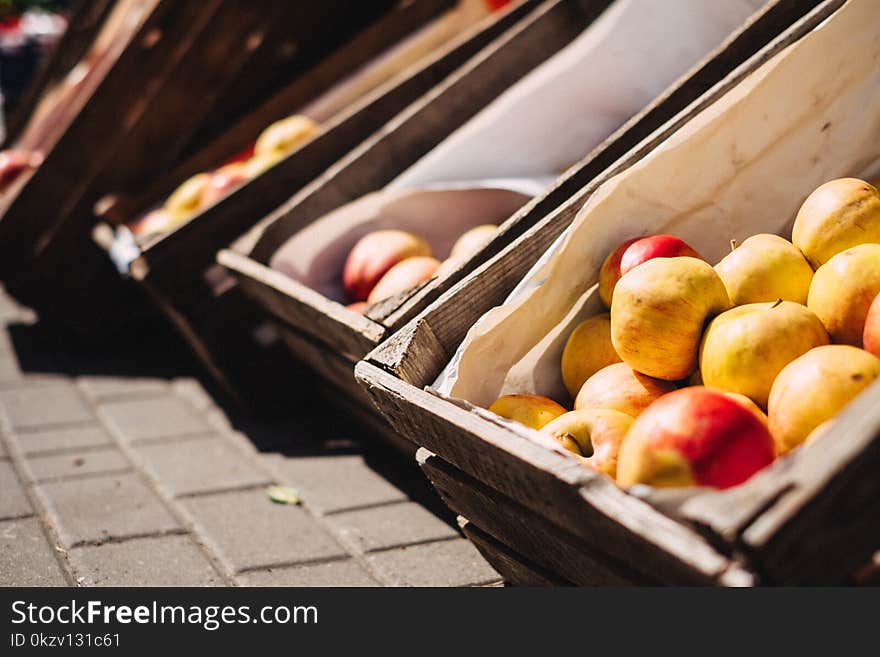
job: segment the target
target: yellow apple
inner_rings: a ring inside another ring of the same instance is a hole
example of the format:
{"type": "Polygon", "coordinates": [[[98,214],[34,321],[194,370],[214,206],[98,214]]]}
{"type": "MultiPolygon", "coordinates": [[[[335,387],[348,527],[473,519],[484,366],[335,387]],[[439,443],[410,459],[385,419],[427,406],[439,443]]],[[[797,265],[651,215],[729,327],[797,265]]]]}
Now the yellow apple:
{"type": "Polygon", "coordinates": [[[774,234],[759,234],[748,238],[717,264],[714,268],[723,281],[731,301],[735,306],[761,302],[770,302],[781,299],[805,305],[813,271],[801,252],[785,239],[774,234]]]}
{"type": "Polygon", "coordinates": [[[722,280],[711,266],[703,260],[687,256],[651,259],[630,270],[620,278],[614,290],[611,308],[611,325],[612,343],[623,361],[635,370],[653,377],[666,380],[684,379],[693,373],[697,366],[697,354],[704,327],[708,320],[732,306],[722,280]]]}
{"type": "Polygon", "coordinates": [[[805,256],[813,268],[817,269],[838,253],[859,244],[880,242],[880,192],[872,185],[857,178],[842,178],[825,183],[812,192],[799,210],[793,227],[792,242],[805,256]]]}
{"type": "Polygon", "coordinates": [[[709,324],[704,334],[700,350],[700,370],[705,386],[746,395],[760,406],[766,408],[771,386],[778,373],[789,363],[811,349],[829,343],[828,335],[818,317],[805,306],[789,301],[779,301],[774,303],[755,303],[736,307],[717,316],[709,324]]]}
{"type": "Polygon", "coordinates": [[[557,417],[568,411],[556,402],[548,398],[536,395],[518,394],[501,396],[490,406],[488,410],[504,418],[513,420],[533,429],[540,429],[557,417]]]}
{"type": "Polygon", "coordinates": [[[267,127],[259,136],[254,146],[254,157],[259,158],[266,156],[283,156],[295,150],[318,132],[319,127],[314,121],[307,117],[300,115],[292,115],[276,122],[267,127]]]}
{"type": "Polygon", "coordinates": [[[583,458],[585,464],[612,477],[616,477],[617,459],[620,446],[633,420],[631,416],[618,411],[605,409],[591,409],[567,412],[545,425],[541,431],[552,436],[568,450],[583,458]]]}
{"type": "Polygon", "coordinates": [[[211,184],[212,176],[206,173],[200,173],[191,177],[178,187],[166,200],[164,208],[170,220],[168,229],[175,227],[196,214],[202,206],[202,200],[205,192],[211,184]]]}
{"type": "Polygon", "coordinates": [[[563,381],[571,396],[575,398],[586,380],[601,369],[611,364],[621,362],[611,343],[610,316],[607,312],[590,318],[579,324],[569,336],[562,354],[561,365],[563,381]]]}
{"type": "Polygon", "coordinates": [[[861,392],[880,376],[880,359],[859,348],[847,345],[826,345],[811,350],[786,366],[778,375],[771,388],[768,411],[770,431],[774,438],[779,453],[784,453],[804,442],[815,429],[835,416],[861,392]]]}
{"type": "Polygon", "coordinates": [[[821,319],[833,342],[861,347],[863,343],[864,328],[870,305],[880,292],[880,244],[862,244],[836,254],[817,270],[810,288],[807,306],[821,319]]]}
{"type": "Polygon", "coordinates": [[[635,418],[654,401],[667,393],[677,389],[677,385],[673,382],[656,379],[634,371],[629,365],[621,362],[603,368],[587,379],[577,395],[574,406],[576,410],[589,409],[611,409],[623,412],[635,418]]]}

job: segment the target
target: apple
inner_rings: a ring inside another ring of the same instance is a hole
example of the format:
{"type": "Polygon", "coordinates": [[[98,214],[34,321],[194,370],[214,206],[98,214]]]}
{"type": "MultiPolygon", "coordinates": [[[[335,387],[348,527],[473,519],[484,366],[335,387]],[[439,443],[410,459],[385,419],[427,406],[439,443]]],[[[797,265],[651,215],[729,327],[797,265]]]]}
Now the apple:
{"type": "Polygon", "coordinates": [[[713,268],[703,260],[686,256],[652,259],[625,273],[618,282],[613,297],[611,309],[611,323],[612,343],[623,361],[636,371],[664,380],[680,380],[689,376],[697,369],[697,354],[704,327],[707,321],[731,307],[724,284],[713,268]]]}
{"type": "Polygon", "coordinates": [[[576,397],[574,406],[575,410],[598,409],[609,409],[621,411],[635,418],[652,403],[664,395],[677,389],[677,385],[672,382],[656,379],[634,371],[628,364],[620,362],[605,367],[594,374],[584,383],[576,397]]]}
{"type": "Polygon", "coordinates": [[[722,391],[726,395],[754,414],[764,425],[769,427],[769,420],[765,412],[751,399],[743,394],[731,392],[727,392],[722,391]]]}
{"type": "Polygon", "coordinates": [[[585,464],[612,477],[616,477],[618,453],[622,442],[633,421],[632,417],[619,411],[604,409],[573,410],[559,416],[544,426],[541,431],[552,436],[566,449],[583,458],[585,464]]]}
{"type": "Polygon", "coordinates": [[[438,260],[430,256],[417,256],[404,259],[389,269],[376,284],[370,293],[367,300],[369,304],[376,303],[416,286],[432,278],[440,265],[438,260]]]}
{"type": "Polygon", "coordinates": [[[600,269],[599,276],[599,294],[602,301],[606,307],[610,308],[614,289],[621,276],[620,269],[620,264],[623,254],[629,246],[639,240],[637,238],[626,241],[617,246],[605,259],[600,269]]]}
{"type": "Polygon", "coordinates": [[[768,413],[770,430],[776,442],[779,453],[785,453],[803,442],[820,425],[836,416],[841,410],[880,375],[880,359],[859,348],[848,345],[828,345],[814,348],[789,364],[781,371],[774,382],[769,396],[768,413]]]}
{"type": "Polygon", "coordinates": [[[246,165],[240,161],[224,165],[209,175],[211,176],[210,182],[204,190],[201,199],[201,206],[206,207],[214,203],[234,189],[249,179],[246,165]]]}
{"type": "Polygon", "coordinates": [[[710,322],[703,336],[699,357],[700,370],[704,386],[745,395],[762,407],[766,408],[771,386],[778,373],[790,362],[815,347],[828,344],[829,337],[818,317],[805,306],[789,301],[778,301],[774,303],[756,303],[739,306],[721,313],[710,322]]]}
{"type": "Polygon", "coordinates": [[[347,305],[346,307],[350,310],[359,314],[364,314],[366,310],[369,305],[366,301],[359,301],[347,305]]]}
{"type": "Polygon", "coordinates": [[[366,300],[375,286],[388,270],[406,258],[420,256],[432,256],[432,250],[427,241],[411,233],[400,230],[381,230],[369,233],[360,239],[351,250],[344,265],[343,284],[346,292],[353,301],[366,300]]]}
{"type": "Polygon", "coordinates": [[[548,398],[536,395],[522,394],[513,394],[500,397],[487,409],[500,416],[520,423],[528,427],[539,430],[556,418],[568,411],[556,402],[548,398]]]}
{"type": "Polygon", "coordinates": [[[880,244],[865,243],[848,249],[836,254],[816,270],[809,292],[807,305],[819,317],[834,342],[862,347],[866,320],[870,305],[880,292],[880,244]]]}
{"type": "Polygon", "coordinates": [[[563,381],[571,396],[575,398],[586,380],[603,368],[614,363],[619,363],[620,359],[611,344],[610,321],[610,314],[604,313],[590,318],[580,323],[569,336],[563,351],[561,361],[561,368],[563,381]]]}
{"type": "Polygon", "coordinates": [[[275,156],[282,157],[294,151],[318,132],[319,128],[318,124],[308,117],[300,115],[292,115],[271,124],[260,134],[254,145],[254,157],[275,156]]]}
{"type": "Polygon", "coordinates": [[[42,163],[44,158],[43,154],[37,151],[13,150],[0,151],[0,192],[14,182],[20,174],[29,169],[35,169],[42,163]]]}
{"type": "Polygon", "coordinates": [[[202,198],[211,181],[211,174],[199,173],[189,178],[174,191],[166,200],[164,208],[170,218],[169,230],[183,223],[199,211],[202,206],[202,198]]]}
{"type": "Polygon", "coordinates": [[[618,280],[629,271],[639,265],[653,258],[665,258],[686,256],[703,259],[696,251],[681,239],[671,235],[656,235],[627,241],[620,245],[607,257],[600,270],[599,283],[599,291],[600,297],[606,306],[610,307],[612,302],[614,289],[618,280]]]}
{"type": "Polygon", "coordinates": [[[157,208],[147,213],[138,219],[128,224],[129,230],[137,237],[145,237],[151,235],[158,234],[168,231],[171,224],[170,216],[164,208],[157,208]]]}
{"type": "Polygon", "coordinates": [[[462,234],[456,241],[452,247],[449,257],[461,260],[465,260],[478,251],[494,237],[498,230],[497,226],[490,224],[484,224],[471,229],[462,234]]]}
{"type": "Polygon", "coordinates": [[[732,303],[737,306],[751,303],[770,302],[780,299],[806,305],[810,283],[813,276],[813,270],[800,251],[784,238],[771,234],[759,234],[750,237],[721,260],[714,268],[724,283],[732,303]]]}
{"type": "Polygon", "coordinates": [[[723,489],[742,483],[774,460],[774,444],[770,433],[754,413],[721,392],[696,386],[675,391],[659,399],[635,420],[621,446],[618,458],[618,482],[625,486],[640,484],[662,487],[704,486],[723,489]]]}
{"type": "Polygon", "coordinates": [[[880,357],[880,294],[878,294],[870,305],[865,321],[865,325],[863,335],[863,347],[870,353],[876,356],[880,357]]]}
{"type": "Polygon", "coordinates": [[[813,268],[817,269],[837,254],[859,244],[880,242],[880,192],[872,185],[857,178],[842,178],[825,183],[810,194],[801,207],[795,219],[792,234],[792,242],[805,256],[813,268]]]}

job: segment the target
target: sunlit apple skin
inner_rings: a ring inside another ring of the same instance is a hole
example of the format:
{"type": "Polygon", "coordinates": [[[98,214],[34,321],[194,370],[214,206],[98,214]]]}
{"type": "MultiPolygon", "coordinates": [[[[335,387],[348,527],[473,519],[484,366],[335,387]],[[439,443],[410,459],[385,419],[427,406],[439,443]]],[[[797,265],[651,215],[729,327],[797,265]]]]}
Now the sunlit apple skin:
{"type": "Polygon", "coordinates": [[[620,411],[635,418],[651,404],[662,396],[677,389],[676,383],[653,378],[635,371],[628,365],[622,362],[607,366],[594,374],[583,384],[575,400],[575,410],[598,409],[611,409],[620,411]]]}
{"type": "Polygon", "coordinates": [[[863,346],[867,351],[875,356],[880,357],[880,295],[879,293],[870,306],[865,321],[865,325],[863,335],[863,346]]]}
{"type": "Polygon", "coordinates": [[[735,307],[715,317],[709,324],[704,334],[700,349],[700,370],[704,386],[742,394],[750,398],[762,408],[766,408],[771,387],[776,376],[786,365],[811,349],[829,343],[829,337],[818,317],[803,305],[788,301],[771,303],[756,303],[735,307]]]}
{"type": "Polygon", "coordinates": [[[753,412],[723,393],[697,386],[676,391],[662,397],[637,418],[624,439],[618,458],[618,482],[625,486],[640,484],[662,487],[704,486],[723,489],[740,484],[771,463],[775,457],[773,440],[768,430],[753,412]]]}
{"type": "Polygon", "coordinates": [[[565,448],[583,459],[584,464],[613,478],[616,477],[618,453],[623,440],[633,421],[632,417],[619,411],[604,409],[592,409],[570,411],[556,418],[544,426],[541,431],[552,436],[565,448]]]}
{"type": "Polygon", "coordinates": [[[872,185],[857,178],[844,178],[830,181],[820,186],[808,196],[797,214],[792,231],[792,242],[804,255],[815,270],[839,253],[859,244],[880,242],[880,192],[872,185]]]}
{"type": "Polygon", "coordinates": [[[622,254],[620,265],[621,277],[637,266],[654,258],[669,258],[685,256],[703,259],[697,251],[684,241],[677,237],[670,235],[655,235],[636,240],[622,254]]]}
{"type": "Polygon", "coordinates": [[[513,394],[500,397],[490,406],[488,410],[504,418],[512,420],[531,428],[540,430],[551,421],[567,412],[565,408],[556,402],[548,398],[536,395],[513,394]]]}
{"type": "Polygon", "coordinates": [[[254,157],[282,157],[296,149],[319,132],[319,125],[309,118],[301,115],[293,115],[275,122],[267,127],[259,136],[254,145],[254,157]]]}
{"type": "Polygon", "coordinates": [[[381,301],[418,285],[432,278],[440,266],[440,262],[431,256],[418,256],[405,259],[395,265],[384,274],[371,291],[366,302],[372,304],[381,301]]]}
{"type": "Polygon", "coordinates": [[[707,262],[691,257],[653,258],[623,275],[615,288],[611,309],[612,344],[623,361],[636,371],[661,379],[675,381],[689,377],[697,368],[697,355],[704,327],[708,321],[731,306],[724,284],[713,268],[707,262]]]}
{"type": "Polygon", "coordinates": [[[719,262],[715,268],[724,283],[731,301],[736,306],[752,303],[770,302],[780,299],[806,305],[813,270],[801,252],[786,239],[772,234],[758,234],[750,237],[719,262]]]}
{"type": "Polygon", "coordinates": [[[781,371],[774,382],[769,396],[768,413],[770,430],[776,442],[779,453],[784,453],[804,442],[814,429],[834,417],[861,392],[880,376],[880,359],[861,349],[848,345],[827,345],[813,349],[792,362],[781,371]]]}
{"type": "Polygon", "coordinates": [[[862,347],[867,315],[872,302],[880,292],[880,244],[866,244],[850,248],[835,255],[816,271],[810,288],[807,305],[820,319],[834,342],[862,347]]]}
{"type": "Polygon", "coordinates": [[[432,250],[427,241],[411,233],[400,230],[381,230],[369,233],[358,241],[348,255],[343,272],[343,284],[346,292],[352,301],[366,300],[380,279],[394,266],[407,258],[421,256],[432,256],[432,250]]]}
{"type": "Polygon", "coordinates": [[[723,392],[729,397],[754,414],[761,422],[765,426],[769,428],[769,420],[765,412],[753,401],[748,397],[739,393],[723,392]]]}
{"type": "Polygon", "coordinates": [[[234,162],[223,166],[212,173],[210,182],[203,192],[201,202],[202,208],[211,205],[248,180],[246,165],[241,162],[234,162]]]}
{"type": "Polygon", "coordinates": [[[629,246],[639,240],[637,238],[626,241],[617,246],[605,259],[600,269],[599,278],[599,294],[602,301],[606,307],[610,308],[612,300],[613,290],[621,276],[620,269],[620,264],[623,254],[629,246]]]}
{"type": "Polygon", "coordinates": [[[163,207],[171,219],[169,228],[175,227],[183,223],[199,211],[202,206],[202,199],[205,191],[211,182],[211,175],[206,173],[199,173],[186,180],[167,199],[163,207]]]}
{"type": "Polygon", "coordinates": [[[575,398],[586,380],[601,369],[611,364],[620,362],[620,358],[615,351],[611,343],[610,314],[604,313],[590,318],[580,323],[569,336],[563,351],[561,362],[561,368],[563,381],[571,396],[575,398]]]}
{"type": "Polygon", "coordinates": [[[478,251],[496,235],[498,229],[497,225],[485,224],[470,229],[461,235],[456,241],[450,251],[449,258],[464,260],[468,258],[478,251]]]}

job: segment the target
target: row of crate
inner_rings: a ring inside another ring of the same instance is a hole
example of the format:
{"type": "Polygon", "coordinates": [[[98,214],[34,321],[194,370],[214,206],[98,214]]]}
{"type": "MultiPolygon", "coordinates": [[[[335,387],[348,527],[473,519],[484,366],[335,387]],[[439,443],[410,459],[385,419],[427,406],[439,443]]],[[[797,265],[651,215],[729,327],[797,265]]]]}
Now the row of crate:
{"type": "MultiPolygon", "coordinates": [[[[879,153],[865,146],[877,124],[877,77],[843,65],[880,56],[871,0],[777,0],[766,3],[629,0],[538,0],[513,3],[448,35],[321,123],[317,136],[175,229],[142,242],[126,242],[124,224],[162,199],[184,178],[218,164],[253,142],[262,127],[325,95],[405,35],[422,36],[462,9],[460,4],[417,1],[398,5],[307,66],[304,73],[148,185],[104,199],[95,236],[121,270],[174,324],[225,390],[246,405],[284,388],[275,375],[289,367],[279,350],[312,368],[334,400],[372,432],[413,455],[450,508],[460,515],[463,531],[510,582],[522,584],[709,584],[844,583],[865,572],[880,544],[877,501],[880,434],[876,386],[860,396],[829,434],[733,490],[698,493],[672,509],[628,491],[535,440],[529,431],[494,421],[474,403],[437,392],[437,379],[486,313],[507,301],[533,269],[570,231],[607,240],[614,227],[589,224],[591,203],[613,195],[614,186],[645,169],[678,190],[701,177],[667,154],[676,147],[705,168],[709,154],[723,153],[715,184],[743,185],[743,199],[761,195],[749,186],[774,184],[749,172],[786,147],[785,191],[801,201],[822,179],[871,174],[879,153]],[[370,227],[387,227],[400,193],[460,190],[463,180],[442,176],[444,158],[465,171],[475,190],[520,190],[511,215],[509,195],[493,209],[500,229],[482,248],[433,279],[356,313],[339,296],[272,266],[275,253],[309,230],[333,233],[326,249],[301,258],[341,271],[341,257],[370,227]],[[615,119],[594,144],[571,121],[598,122],[604,109],[615,119]],[[541,150],[580,148],[581,159],[551,169],[541,150]],[[848,71],[863,103],[834,104],[848,71]],[[577,85],[603,84],[608,98],[589,97],[577,85]],[[380,204],[361,217],[358,210],[371,193],[380,204]],[[811,98],[803,116],[791,102],[811,98]],[[759,118],[742,118],[749,101],[759,118]],[[713,118],[727,128],[712,132],[713,118]]],[[[54,223],[39,239],[10,232],[27,245],[39,244],[46,267],[68,262],[74,231],[90,225],[67,203],[68,217],[42,210],[54,223]]],[[[35,200],[18,201],[51,161],[50,150],[43,165],[13,193],[0,224],[0,237],[19,222],[12,210],[24,203],[30,216],[42,216],[35,200]]],[[[768,230],[796,210],[782,193],[757,223],[768,230]]],[[[716,229],[696,231],[694,244],[709,245],[731,226],[720,214],[716,229]]],[[[659,231],[668,219],[650,214],[637,221],[641,233],[659,231]]],[[[92,196],[80,192],[77,204],[105,195],[112,187],[93,185],[92,196]]],[[[21,251],[2,271],[5,281],[21,266],[21,251]]],[[[578,286],[595,283],[597,272],[586,268],[578,286]]],[[[711,185],[698,202],[711,206],[711,185]]],[[[513,362],[486,364],[507,370],[513,362]]]]}

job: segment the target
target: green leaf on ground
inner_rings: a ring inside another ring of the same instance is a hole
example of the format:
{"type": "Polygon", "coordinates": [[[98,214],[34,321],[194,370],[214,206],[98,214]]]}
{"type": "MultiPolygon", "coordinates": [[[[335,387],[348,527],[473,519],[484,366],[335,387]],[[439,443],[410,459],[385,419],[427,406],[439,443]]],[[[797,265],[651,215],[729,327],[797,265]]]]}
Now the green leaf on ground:
{"type": "Polygon", "coordinates": [[[289,487],[277,485],[273,485],[266,488],[266,493],[270,500],[279,504],[288,504],[297,505],[301,502],[298,492],[294,489],[289,487]]]}

